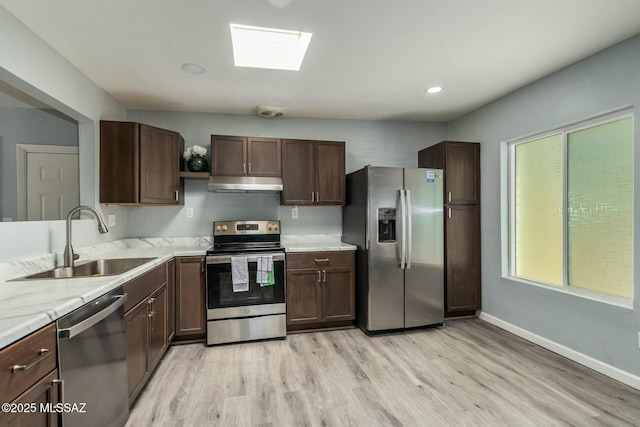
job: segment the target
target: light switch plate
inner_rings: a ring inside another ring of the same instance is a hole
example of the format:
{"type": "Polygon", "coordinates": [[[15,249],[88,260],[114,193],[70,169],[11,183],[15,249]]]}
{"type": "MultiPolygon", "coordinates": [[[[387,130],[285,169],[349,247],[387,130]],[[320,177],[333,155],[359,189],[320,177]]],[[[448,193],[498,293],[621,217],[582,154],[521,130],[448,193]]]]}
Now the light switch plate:
{"type": "Polygon", "coordinates": [[[108,226],[115,226],[116,224],[116,215],[114,214],[109,214],[108,217],[108,226]]]}
{"type": "Polygon", "coordinates": [[[187,218],[193,218],[194,215],[193,208],[186,208],[186,214],[187,218]]]}
{"type": "Polygon", "coordinates": [[[294,219],[298,219],[298,206],[293,206],[291,210],[291,218],[294,219]]]}

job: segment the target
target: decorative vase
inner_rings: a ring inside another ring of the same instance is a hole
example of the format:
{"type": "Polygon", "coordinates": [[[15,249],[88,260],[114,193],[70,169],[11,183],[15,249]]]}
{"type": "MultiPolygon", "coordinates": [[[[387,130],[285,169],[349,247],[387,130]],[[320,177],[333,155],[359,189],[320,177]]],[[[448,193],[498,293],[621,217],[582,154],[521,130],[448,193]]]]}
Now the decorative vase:
{"type": "Polygon", "coordinates": [[[193,172],[206,172],[208,169],[208,164],[207,160],[203,157],[191,157],[187,162],[188,169],[193,172]]]}

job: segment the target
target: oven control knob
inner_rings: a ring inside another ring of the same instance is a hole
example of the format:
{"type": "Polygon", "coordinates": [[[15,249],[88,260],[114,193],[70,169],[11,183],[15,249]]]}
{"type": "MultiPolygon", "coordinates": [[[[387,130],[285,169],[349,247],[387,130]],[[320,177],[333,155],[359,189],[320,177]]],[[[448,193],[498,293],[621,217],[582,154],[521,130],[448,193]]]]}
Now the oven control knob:
{"type": "Polygon", "coordinates": [[[273,225],[269,224],[267,228],[270,232],[271,231],[274,229],[273,225]]]}
{"type": "Polygon", "coordinates": [[[222,231],[227,231],[227,226],[225,225],[222,226],[222,231]]]}
{"type": "Polygon", "coordinates": [[[273,226],[273,230],[276,231],[278,231],[278,227],[279,228],[277,224],[274,224],[273,226]]]}
{"type": "Polygon", "coordinates": [[[217,232],[221,231],[221,226],[217,225],[219,226],[216,226],[216,231],[219,231],[217,232]]]}

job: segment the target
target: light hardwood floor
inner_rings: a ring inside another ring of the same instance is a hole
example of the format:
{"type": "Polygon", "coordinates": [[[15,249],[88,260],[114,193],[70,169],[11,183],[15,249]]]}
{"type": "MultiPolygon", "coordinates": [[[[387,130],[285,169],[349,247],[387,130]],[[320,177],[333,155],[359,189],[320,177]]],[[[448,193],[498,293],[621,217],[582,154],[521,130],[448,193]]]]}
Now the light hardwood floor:
{"type": "Polygon", "coordinates": [[[198,344],[172,347],[132,409],[128,426],[308,426],[603,426],[640,426],[640,392],[533,344],[478,319],[451,320],[442,328],[420,330],[369,337],[358,329],[290,335],[286,339],[211,347],[198,344]]]}

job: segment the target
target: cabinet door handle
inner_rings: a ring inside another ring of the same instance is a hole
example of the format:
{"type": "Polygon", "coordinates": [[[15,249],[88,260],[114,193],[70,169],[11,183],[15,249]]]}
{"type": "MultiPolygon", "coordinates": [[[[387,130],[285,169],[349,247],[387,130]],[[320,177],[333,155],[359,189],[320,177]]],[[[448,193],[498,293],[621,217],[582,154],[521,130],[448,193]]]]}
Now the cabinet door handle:
{"type": "Polygon", "coordinates": [[[316,198],[316,203],[319,203],[319,192],[316,192],[316,196],[315,200],[316,198]]]}
{"type": "Polygon", "coordinates": [[[251,162],[249,162],[248,165],[248,169],[249,173],[247,174],[252,175],[252,171],[251,162]]]}
{"type": "Polygon", "coordinates": [[[179,200],[179,191],[177,190],[176,189],[174,193],[175,195],[175,201],[178,202],[179,200]]]}
{"type": "Polygon", "coordinates": [[[26,371],[30,369],[39,363],[50,354],[50,349],[43,348],[38,351],[38,357],[28,364],[26,365],[14,365],[11,369],[12,373],[26,371]]]}
{"type": "Polygon", "coordinates": [[[452,200],[452,195],[451,191],[448,191],[447,196],[448,202],[451,202],[452,200]]]}
{"type": "Polygon", "coordinates": [[[311,192],[312,196],[312,203],[315,203],[315,192],[311,192]]]}
{"type": "Polygon", "coordinates": [[[321,272],[319,269],[317,272],[317,282],[320,283],[321,283],[321,272]]]}
{"type": "Polygon", "coordinates": [[[60,379],[55,379],[53,380],[52,381],[52,385],[58,385],[59,389],[59,402],[61,403],[65,403],[64,396],[64,380],[60,379]]]}
{"type": "Polygon", "coordinates": [[[204,259],[200,261],[201,265],[201,272],[203,273],[205,272],[205,268],[204,259]]]}
{"type": "Polygon", "coordinates": [[[323,262],[328,262],[330,261],[329,258],[325,258],[321,259],[314,259],[314,262],[318,263],[323,262]]]}
{"type": "Polygon", "coordinates": [[[326,270],[322,270],[322,280],[325,284],[326,282],[326,270]]]}
{"type": "Polygon", "coordinates": [[[246,163],[243,163],[243,175],[247,175],[246,170],[246,163]]]}
{"type": "Polygon", "coordinates": [[[451,208],[448,208],[448,218],[451,218],[452,216],[452,212],[451,208]]]}

